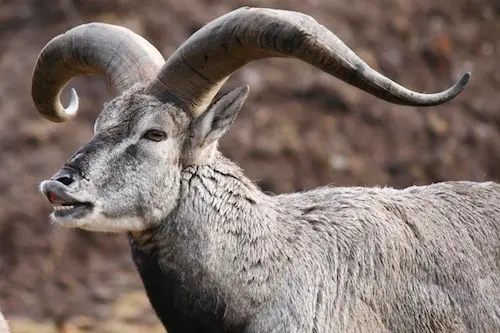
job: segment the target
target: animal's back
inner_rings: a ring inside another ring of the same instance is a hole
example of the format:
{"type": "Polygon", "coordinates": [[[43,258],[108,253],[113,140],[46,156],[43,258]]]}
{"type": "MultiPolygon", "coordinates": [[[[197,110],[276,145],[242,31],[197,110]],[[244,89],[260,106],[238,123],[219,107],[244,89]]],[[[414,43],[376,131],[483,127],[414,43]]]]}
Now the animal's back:
{"type": "Polygon", "coordinates": [[[447,182],[421,187],[416,186],[401,190],[386,188],[343,188],[327,187],[299,193],[276,196],[283,209],[295,217],[283,223],[296,223],[302,237],[301,252],[306,248],[320,265],[303,273],[302,280],[319,280],[316,293],[319,297],[313,315],[318,332],[500,332],[500,185],[494,183],[447,182]]]}

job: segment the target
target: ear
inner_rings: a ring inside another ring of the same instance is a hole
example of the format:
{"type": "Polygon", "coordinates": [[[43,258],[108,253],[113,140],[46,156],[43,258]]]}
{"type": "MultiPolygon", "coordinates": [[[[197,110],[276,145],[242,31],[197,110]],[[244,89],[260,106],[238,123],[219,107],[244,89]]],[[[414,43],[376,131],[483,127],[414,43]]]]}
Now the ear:
{"type": "Polygon", "coordinates": [[[246,85],[232,90],[220,98],[214,103],[203,113],[195,119],[193,121],[191,129],[192,130],[191,137],[194,140],[192,148],[200,148],[207,147],[216,142],[226,133],[234,122],[249,92],[249,86],[246,85]]]}
{"type": "Polygon", "coordinates": [[[182,165],[198,165],[207,163],[212,159],[218,141],[229,129],[234,122],[249,92],[249,87],[247,85],[235,89],[224,95],[215,102],[203,113],[193,120],[190,126],[188,137],[185,143],[184,150],[181,159],[182,165]]]}

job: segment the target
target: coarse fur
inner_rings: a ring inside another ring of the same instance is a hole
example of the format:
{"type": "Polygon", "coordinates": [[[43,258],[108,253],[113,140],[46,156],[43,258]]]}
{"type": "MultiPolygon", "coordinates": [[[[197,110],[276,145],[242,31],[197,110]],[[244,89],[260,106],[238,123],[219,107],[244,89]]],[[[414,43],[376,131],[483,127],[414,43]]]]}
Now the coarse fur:
{"type": "Polygon", "coordinates": [[[143,91],[144,85],[138,84],[106,105],[96,122],[94,137],[71,157],[65,165],[80,173],[80,181],[67,185],[65,190],[81,201],[93,203],[93,210],[85,215],[51,216],[56,224],[90,230],[128,233],[133,258],[153,307],[169,333],[235,332],[254,333],[275,332],[310,333],[500,332],[500,185],[493,182],[478,183],[462,181],[446,182],[403,189],[328,186],[297,193],[274,195],[266,194],[247,178],[239,167],[218,151],[217,142],[230,128],[248,93],[248,87],[235,89],[211,104],[201,116],[193,118],[174,105],[161,102],[143,91]],[[165,131],[166,138],[158,141],[150,140],[145,135],[150,128],[165,131]]]}

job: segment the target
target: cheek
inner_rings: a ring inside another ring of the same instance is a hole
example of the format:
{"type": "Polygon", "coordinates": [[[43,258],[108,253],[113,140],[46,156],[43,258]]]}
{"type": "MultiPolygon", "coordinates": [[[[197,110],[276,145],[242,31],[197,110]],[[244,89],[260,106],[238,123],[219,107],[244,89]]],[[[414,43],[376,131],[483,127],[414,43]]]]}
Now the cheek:
{"type": "Polygon", "coordinates": [[[147,191],[143,194],[141,202],[143,209],[144,217],[149,219],[156,220],[169,214],[176,206],[180,190],[180,175],[181,171],[179,167],[175,166],[166,167],[158,177],[151,181],[150,186],[147,191]]]}
{"type": "Polygon", "coordinates": [[[158,146],[154,147],[155,152],[160,158],[165,165],[179,165],[180,156],[181,150],[181,145],[179,140],[175,139],[168,139],[163,142],[159,143],[158,142],[158,146]]]}
{"type": "Polygon", "coordinates": [[[109,213],[112,217],[131,215],[146,218],[154,218],[171,211],[179,193],[180,176],[179,153],[179,145],[173,140],[157,143],[148,142],[141,145],[136,144],[128,146],[107,156],[106,171],[97,176],[96,186],[99,190],[99,196],[103,210],[109,213]]]}
{"type": "Polygon", "coordinates": [[[160,163],[160,161],[155,159],[149,159],[147,163],[145,162],[138,165],[125,167],[122,164],[122,169],[128,169],[128,172],[118,171],[103,184],[99,196],[101,200],[103,212],[106,212],[107,216],[113,219],[129,216],[137,217],[150,223],[154,223],[169,214],[175,207],[179,193],[181,168],[177,165],[160,163]]]}

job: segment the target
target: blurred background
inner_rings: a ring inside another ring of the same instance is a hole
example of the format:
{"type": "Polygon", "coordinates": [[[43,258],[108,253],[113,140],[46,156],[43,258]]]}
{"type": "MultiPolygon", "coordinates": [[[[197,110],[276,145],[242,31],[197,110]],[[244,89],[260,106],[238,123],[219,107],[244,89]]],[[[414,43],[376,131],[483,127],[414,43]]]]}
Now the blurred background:
{"type": "Polygon", "coordinates": [[[214,0],[37,0],[0,2],[0,307],[11,322],[13,332],[163,332],[162,328],[149,305],[131,260],[125,236],[56,229],[49,222],[50,207],[38,192],[38,182],[51,176],[80,145],[91,138],[93,122],[104,102],[113,97],[101,77],[81,77],[69,84],[78,90],[82,108],[76,119],[64,124],[51,123],[35,113],[30,94],[32,68],[39,52],[52,37],[82,23],[96,21],[123,25],[146,37],[167,57],[194,32],[206,23],[229,11],[245,5],[295,10],[309,14],[336,34],[370,65],[401,84],[419,91],[432,92],[445,89],[466,71],[472,71],[472,81],[462,94],[447,104],[429,108],[402,107],[378,100],[298,60],[270,59],[252,63],[235,74],[227,85],[250,83],[251,92],[238,120],[220,145],[224,153],[238,162],[264,190],[277,193],[307,189],[324,184],[402,187],[447,180],[500,180],[500,2],[496,0],[271,0],[264,1],[214,0]]]}

